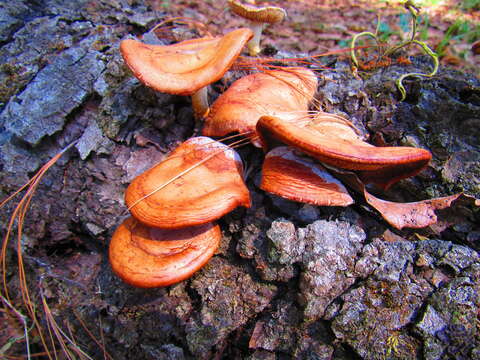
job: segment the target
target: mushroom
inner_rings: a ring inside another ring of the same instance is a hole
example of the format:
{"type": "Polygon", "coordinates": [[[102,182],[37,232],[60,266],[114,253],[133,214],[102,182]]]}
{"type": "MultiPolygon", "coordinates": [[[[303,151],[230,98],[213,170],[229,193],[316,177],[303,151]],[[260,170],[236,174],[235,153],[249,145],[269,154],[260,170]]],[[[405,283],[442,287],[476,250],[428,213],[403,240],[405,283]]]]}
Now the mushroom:
{"type": "Polygon", "coordinates": [[[354,131],[352,126],[348,121],[329,114],[321,113],[314,120],[308,123],[298,123],[286,121],[280,117],[264,116],[260,118],[257,124],[257,130],[266,150],[276,141],[292,146],[328,165],[349,170],[357,170],[361,179],[368,183],[374,183],[385,188],[398,181],[416,174],[428,165],[432,155],[428,150],[410,147],[376,147],[363,141],[354,131]]]}
{"type": "Polygon", "coordinates": [[[329,170],[333,172],[335,176],[343,182],[364,196],[367,203],[381,214],[384,220],[397,229],[410,228],[423,228],[431,225],[437,223],[437,215],[446,215],[437,211],[452,207],[470,205],[480,207],[480,200],[462,193],[458,193],[453,195],[406,203],[387,201],[376,197],[368,192],[365,185],[355,173],[344,170],[330,168],[329,170]]]}
{"type": "Polygon", "coordinates": [[[176,44],[164,46],[147,44],[131,39],[123,40],[120,45],[120,51],[126,63],[136,77],[144,84],[158,91],[178,95],[191,95],[195,118],[198,119],[208,112],[208,85],[220,79],[238,57],[245,44],[254,35],[250,29],[242,28],[230,32],[222,37],[207,37],[183,41],[176,44]]]}
{"type": "Polygon", "coordinates": [[[261,147],[255,129],[258,119],[263,115],[277,116],[286,119],[292,119],[305,116],[308,110],[308,106],[316,91],[317,85],[317,79],[314,72],[308,69],[299,67],[286,67],[279,69],[256,73],[246,76],[234,82],[212,105],[203,127],[202,134],[206,136],[221,137],[233,132],[248,133],[254,146],[261,147]]]}
{"type": "Polygon", "coordinates": [[[233,0],[228,0],[229,6],[232,12],[248,20],[250,24],[250,28],[254,34],[253,38],[248,42],[247,47],[248,47],[250,56],[256,56],[260,51],[260,40],[264,25],[267,24],[272,24],[280,22],[286,17],[286,11],[279,7],[268,6],[259,8],[251,5],[245,5],[233,0]]]}
{"type": "Polygon", "coordinates": [[[170,230],[148,227],[142,224],[130,216],[115,231],[109,246],[109,259],[113,270],[123,281],[134,286],[146,288],[166,286],[179,282],[188,278],[208,262],[218,247],[221,239],[221,232],[219,226],[209,223],[194,227],[189,227],[176,230],[170,230]]]}
{"type": "Polygon", "coordinates": [[[262,176],[260,188],[266,191],[294,201],[302,202],[320,206],[346,206],[350,205],[354,202],[347,190],[340,182],[327,172],[325,168],[313,160],[306,157],[302,157],[295,153],[293,148],[283,146],[274,148],[266,155],[262,170],[262,176]]]}
{"type": "Polygon", "coordinates": [[[165,160],[134,179],[126,190],[125,199],[126,203],[134,217],[148,226],[173,229],[197,225],[213,221],[239,206],[250,207],[250,194],[242,178],[243,168],[242,163],[238,155],[234,150],[223,144],[206,137],[196,137],[188,140],[175,149],[165,160]]]}
{"type": "Polygon", "coordinates": [[[474,42],[471,47],[471,50],[474,55],[480,55],[480,40],[478,40],[474,42]]]}

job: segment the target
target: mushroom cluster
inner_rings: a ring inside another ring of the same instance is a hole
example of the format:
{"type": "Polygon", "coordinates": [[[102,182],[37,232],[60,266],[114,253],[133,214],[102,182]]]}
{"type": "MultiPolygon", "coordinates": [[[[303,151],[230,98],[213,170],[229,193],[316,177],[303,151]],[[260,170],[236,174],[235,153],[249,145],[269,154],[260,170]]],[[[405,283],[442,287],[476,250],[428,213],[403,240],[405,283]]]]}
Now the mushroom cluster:
{"type": "Polygon", "coordinates": [[[194,137],[181,144],[163,161],[134,179],[125,192],[125,200],[132,216],[126,219],[115,232],[110,243],[109,252],[110,263],[114,272],[127,283],[139,287],[156,287],[170,285],[188,278],[211,258],[219,245],[221,237],[220,227],[213,222],[238,206],[250,207],[250,196],[242,177],[243,171],[242,163],[237,153],[226,145],[206,137],[194,137]]]}
{"type": "MultiPolygon", "coordinates": [[[[417,203],[397,204],[378,199],[366,191],[366,184],[372,184],[385,189],[402,179],[415,175],[427,166],[431,158],[430,151],[411,147],[377,147],[367,143],[352,123],[339,115],[308,111],[317,89],[317,76],[309,68],[286,66],[252,73],[237,80],[209,107],[204,91],[200,102],[194,99],[208,84],[220,79],[239,55],[243,47],[254,36],[250,29],[238,29],[218,38],[210,37],[185,41],[169,46],[147,45],[135,40],[124,40],[120,48],[126,63],[141,82],[159,91],[182,95],[194,95],[192,101],[197,119],[204,118],[202,136],[192,138],[183,143],[162,162],[135,179],[127,189],[125,199],[132,216],[117,229],[110,244],[110,260],[113,270],[126,282],[135,286],[146,287],[166,286],[187,278],[204,265],[215,252],[220,242],[221,232],[213,222],[238,206],[250,207],[250,197],[243,178],[242,163],[237,153],[230,147],[212,139],[238,133],[266,153],[260,186],[263,190],[291,200],[322,206],[347,206],[355,202],[345,185],[364,195],[367,203],[379,211],[386,221],[396,228],[409,227],[425,227],[435,222],[434,210],[448,206],[456,197],[441,198],[417,203]]],[[[230,5],[234,8],[236,2],[230,1],[230,5]]]]}

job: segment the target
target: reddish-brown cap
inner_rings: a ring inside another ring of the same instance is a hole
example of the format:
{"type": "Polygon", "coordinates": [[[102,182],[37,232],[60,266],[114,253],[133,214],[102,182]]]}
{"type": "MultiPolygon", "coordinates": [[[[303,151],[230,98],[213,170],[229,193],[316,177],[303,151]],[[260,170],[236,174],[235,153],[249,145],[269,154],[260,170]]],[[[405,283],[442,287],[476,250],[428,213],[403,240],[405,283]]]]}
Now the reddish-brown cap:
{"type": "Polygon", "coordinates": [[[262,171],[262,178],[260,187],[266,191],[291,200],[322,206],[347,206],[353,203],[353,200],[344,186],[330,174],[317,162],[304,156],[303,157],[296,154],[293,148],[285,147],[277,147],[272,150],[266,155],[262,171]]]}
{"type": "Polygon", "coordinates": [[[252,74],[244,77],[236,81],[214,102],[206,119],[202,134],[208,136],[220,137],[234,132],[249,133],[253,143],[260,147],[255,127],[259,118],[264,115],[268,115],[291,119],[306,116],[309,103],[315,94],[317,86],[317,79],[314,73],[309,69],[297,67],[286,67],[279,70],[274,70],[252,74]]]}
{"type": "Polygon", "coordinates": [[[223,144],[206,137],[197,137],[189,139],[172,152],[167,159],[134,179],[126,191],[125,197],[126,203],[134,217],[146,225],[163,228],[178,228],[208,223],[221,217],[238,206],[250,207],[250,199],[249,192],[242,178],[243,168],[240,158],[234,150],[223,144]]]}
{"type": "Polygon", "coordinates": [[[170,230],[147,227],[133,218],[128,218],[118,227],[113,236],[109,248],[109,259],[113,270],[123,281],[134,286],[147,288],[165,286],[173,284],[188,278],[208,262],[218,247],[221,239],[221,232],[218,226],[210,223],[199,226],[174,230],[170,230]]]}
{"type": "Polygon", "coordinates": [[[270,6],[264,7],[256,7],[251,5],[245,4],[241,4],[240,2],[233,0],[228,0],[229,8],[230,6],[231,11],[238,15],[251,21],[263,23],[268,23],[273,24],[281,21],[286,17],[286,12],[283,8],[270,6]]]}
{"type": "Polygon", "coordinates": [[[321,114],[312,122],[300,124],[286,121],[277,117],[265,116],[260,119],[257,125],[257,130],[264,144],[268,147],[272,142],[279,141],[294,147],[328,165],[344,169],[360,171],[360,176],[364,181],[378,184],[386,187],[403,178],[413,176],[426,166],[431,158],[430,152],[426,150],[412,147],[376,147],[363,141],[352,129],[351,124],[346,120],[340,121],[337,116],[332,118],[329,114],[321,114]]]}
{"type": "Polygon", "coordinates": [[[474,55],[480,55],[480,40],[478,40],[474,42],[471,47],[471,51],[472,51],[474,55]]]}
{"type": "Polygon", "coordinates": [[[224,36],[215,38],[209,37],[184,41],[176,44],[165,46],[147,44],[131,39],[123,40],[120,45],[120,50],[125,61],[136,77],[146,85],[160,92],[182,95],[191,95],[205,86],[220,79],[231,66],[240,53],[245,44],[253,35],[252,31],[246,28],[242,28],[230,32],[224,36]]]}

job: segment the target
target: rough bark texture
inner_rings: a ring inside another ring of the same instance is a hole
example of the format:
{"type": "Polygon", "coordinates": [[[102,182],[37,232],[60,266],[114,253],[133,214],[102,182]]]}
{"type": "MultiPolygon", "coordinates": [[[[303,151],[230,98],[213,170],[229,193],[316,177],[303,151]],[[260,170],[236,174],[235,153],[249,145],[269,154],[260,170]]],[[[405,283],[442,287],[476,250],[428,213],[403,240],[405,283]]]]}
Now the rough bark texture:
{"type": "MultiPolygon", "coordinates": [[[[72,141],[80,139],[45,176],[32,201],[22,239],[27,277],[35,290],[40,284],[60,327],[70,327],[78,345],[95,359],[103,358],[103,352],[82,327],[77,318],[83,319],[92,334],[103,342],[114,359],[205,359],[209,358],[400,359],[480,359],[480,338],[477,315],[480,311],[480,232],[478,211],[467,206],[444,211],[440,223],[422,231],[394,231],[357,196],[355,205],[346,209],[318,207],[290,202],[262,192],[258,187],[262,153],[250,146],[239,151],[251,169],[248,185],[253,197],[253,208],[236,210],[219,221],[224,233],[220,250],[210,263],[189,280],[167,288],[144,290],[129,287],[114,276],[107,262],[107,245],[114,230],[126,216],[123,193],[130,180],[162,159],[174,147],[192,135],[195,125],[187,98],[156,93],[140,84],[127,70],[118,52],[119,41],[131,34],[143,33],[165,15],[153,12],[141,1],[71,1],[47,0],[39,3],[17,0],[0,5],[0,194],[3,199],[22,184],[48,159],[72,141]]],[[[417,58],[412,65],[381,68],[362,78],[353,76],[347,63],[333,58],[325,60],[333,70],[321,71],[318,98],[327,111],[346,115],[376,143],[419,146],[431,150],[434,157],[430,167],[417,177],[402,182],[382,196],[397,201],[413,201],[463,191],[480,198],[480,81],[473,76],[443,68],[433,79],[407,81],[408,99],[400,104],[394,82],[400,73],[429,67],[428,59],[417,58]]],[[[14,248],[9,251],[8,283],[15,290],[18,281],[14,248]]],[[[10,203],[0,216],[4,228],[12,207],[10,203]]],[[[23,353],[22,343],[13,350],[23,353]]],[[[20,303],[13,290],[13,303],[20,303]]]]}

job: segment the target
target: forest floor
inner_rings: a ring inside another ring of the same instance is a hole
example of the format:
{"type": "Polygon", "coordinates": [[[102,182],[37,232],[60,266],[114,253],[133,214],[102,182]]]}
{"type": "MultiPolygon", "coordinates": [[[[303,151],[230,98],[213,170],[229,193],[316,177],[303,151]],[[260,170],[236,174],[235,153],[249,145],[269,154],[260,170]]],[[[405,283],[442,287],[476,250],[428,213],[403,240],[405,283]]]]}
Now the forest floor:
{"type": "MultiPolygon", "coordinates": [[[[281,6],[287,11],[287,17],[283,22],[270,26],[264,30],[264,44],[274,44],[277,48],[287,51],[316,54],[348,48],[352,37],[357,33],[365,31],[375,32],[377,26],[380,40],[392,46],[407,38],[411,29],[411,17],[403,5],[404,1],[326,0],[280,0],[276,1],[250,0],[251,4],[281,6]]],[[[425,0],[413,2],[420,8],[419,25],[416,38],[425,42],[440,56],[441,62],[465,70],[478,72],[480,60],[480,56],[473,53],[471,45],[480,39],[480,2],[476,0],[425,0]]],[[[211,34],[220,34],[241,26],[245,21],[228,11],[225,2],[213,1],[191,1],[151,0],[152,6],[158,11],[165,11],[172,16],[192,18],[203,23],[211,34]]],[[[420,48],[411,48],[411,54],[420,53],[420,48]]]]}

